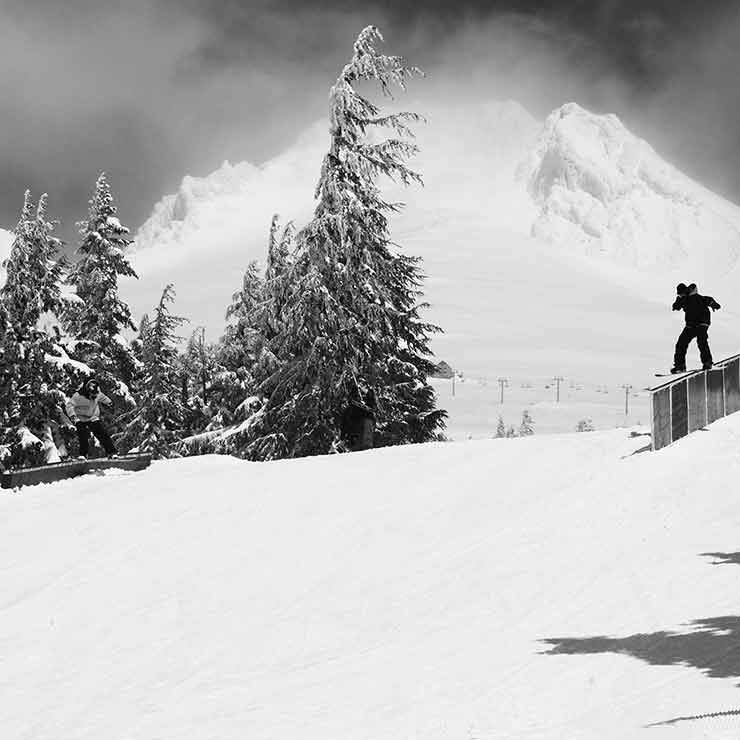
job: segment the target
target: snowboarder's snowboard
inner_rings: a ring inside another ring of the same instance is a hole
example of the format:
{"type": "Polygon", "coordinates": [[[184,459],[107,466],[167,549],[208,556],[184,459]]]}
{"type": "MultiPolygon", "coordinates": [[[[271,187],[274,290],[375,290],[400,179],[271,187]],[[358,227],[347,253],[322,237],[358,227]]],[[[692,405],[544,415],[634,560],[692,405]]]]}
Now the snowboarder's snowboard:
{"type": "Polygon", "coordinates": [[[72,478],[96,471],[116,468],[132,471],[142,470],[151,464],[151,454],[133,454],[112,458],[106,458],[74,460],[50,464],[33,468],[24,468],[2,473],[0,477],[0,488],[10,488],[54,482],[60,480],[72,478]]]}
{"type": "Polygon", "coordinates": [[[703,371],[703,368],[695,368],[691,369],[677,373],[655,373],[655,377],[679,377],[685,375],[703,371]]]}

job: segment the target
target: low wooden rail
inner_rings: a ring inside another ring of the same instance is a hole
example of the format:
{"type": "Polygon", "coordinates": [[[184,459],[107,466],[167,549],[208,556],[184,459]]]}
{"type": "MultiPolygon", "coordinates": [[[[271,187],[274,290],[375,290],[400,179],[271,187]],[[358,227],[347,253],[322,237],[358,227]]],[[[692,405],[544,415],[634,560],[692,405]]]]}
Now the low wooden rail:
{"type": "Polygon", "coordinates": [[[740,354],[719,361],[710,370],[700,370],[673,377],[649,389],[651,397],[652,450],[658,450],[695,431],[725,416],[740,411],[740,354]]]}
{"type": "Polygon", "coordinates": [[[131,454],[112,459],[104,458],[85,460],[75,460],[66,462],[50,464],[38,467],[17,469],[0,474],[0,488],[6,489],[52,482],[77,477],[93,472],[116,468],[132,471],[143,470],[151,464],[151,454],[131,454]]]}

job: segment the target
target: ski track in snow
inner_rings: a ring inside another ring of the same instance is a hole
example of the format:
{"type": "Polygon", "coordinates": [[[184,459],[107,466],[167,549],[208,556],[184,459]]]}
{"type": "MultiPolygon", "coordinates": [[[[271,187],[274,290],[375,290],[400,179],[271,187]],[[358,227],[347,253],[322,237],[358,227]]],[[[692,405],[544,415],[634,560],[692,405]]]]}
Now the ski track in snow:
{"type": "Polygon", "coordinates": [[[732,658],[740,639],[731,617],[740,621],[734,559],[737,548],[740,418],[729,417],[659,453],[632,454],[644,447],[645,437],[630,438],[625,430],[517,439],[426,445],[265,464],[212,456],[161,462],[136,475],[86,478],[0,494],[0,708],[0,736],[38,740],[65,738],[332,738],[545,738],[736,737],[740,722],[731,715],[684,720],[736,709],[740,664],[732,658]]]}

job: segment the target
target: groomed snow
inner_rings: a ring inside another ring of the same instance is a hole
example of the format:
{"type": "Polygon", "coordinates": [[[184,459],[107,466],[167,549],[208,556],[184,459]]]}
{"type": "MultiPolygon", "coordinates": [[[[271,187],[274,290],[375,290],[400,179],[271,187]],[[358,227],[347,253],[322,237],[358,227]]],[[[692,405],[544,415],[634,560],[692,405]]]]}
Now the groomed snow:
{"type": "Polygon", "coordinates": [[[740,719],[731,716],[647,727],[678,718],[738,708],[740,601],[737,588],[740,458],[740,417],[730,417],[658,453],[639,452],[649,440],[620,431],[409,447],[261,465],[216,456],[157,463],[145,472],[91,477],[0,495],[0,708],[0,737],[28,740],[165,738],[169,740],[334,739],[512,740],[737,737],[740,719]]]}

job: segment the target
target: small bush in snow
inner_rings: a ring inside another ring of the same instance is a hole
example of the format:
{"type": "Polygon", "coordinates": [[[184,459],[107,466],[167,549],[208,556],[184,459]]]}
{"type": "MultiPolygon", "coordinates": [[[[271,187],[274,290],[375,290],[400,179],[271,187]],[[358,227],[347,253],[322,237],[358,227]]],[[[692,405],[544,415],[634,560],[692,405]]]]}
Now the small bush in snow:
{"type": "Polygon", "coordinates": [[[579,421],[576,426],[576,432],[590,432],[595,430],[592,420],[590,419],[583,419],[579,421]]]}
{"type": "Polygon", "coordinates": [[[495,438],[502,438],[506,437],[506,427],[503,418],[499,414],[498,421],[495,438]]]}
{"type": "Polygon", "coordinates": [[[524,410],[522,417],[521,423],[519,429],[519,436],[529,436],[534,434],[534,422],[528,410],[524,410]]]}

